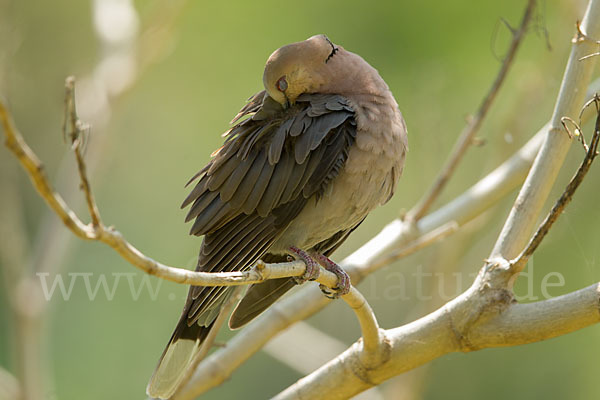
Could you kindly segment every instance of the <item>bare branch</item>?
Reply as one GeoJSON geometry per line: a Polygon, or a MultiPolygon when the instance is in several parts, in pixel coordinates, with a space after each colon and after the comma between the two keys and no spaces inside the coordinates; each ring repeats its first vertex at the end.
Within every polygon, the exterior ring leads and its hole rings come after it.
{"type": "Polygon", "coordinates": [[[527,243],[534,228],[539,214],[553,186],[571,144],[572,140],[563,127],[561,121],[564,116],[573,118],[578,115],[585,100],[585,95],[583,89],[590,81],[595,63],[595,58],[579,62],[580,58],[594,51],[597,44],[581,36],[579,32],[583,32],[588,37],[600,37],[600,7],[597,0],[590,0],[584,18],[573,44],[549,128],[543,143],[530,172],[520,192],[491,253],[490,258],[498,258],[511,259],[517,256],[527,243]]]}
{"type": "MultiPolygon", "coordinates": [[[[571,200],[576,190],[582,182],[595,158],[598,154],[597,150],[600,134],[600,98],[597,94],[592,100],[595,104],[597,108],[597,116],[593,135],[589,146],[587,146],[582,135],[582,142],[586,151],[585,157],[576,173],[572,178],[564,191],[529,242],[525,248],[515,260],[511,261],[512,267],[515,273],[522,271],[531,256],[547,234],[554,223],[562,213],[571,200]]],[[[584,108],[585,109],[590,103],[589,101],[584,108]]]]}
{"type": "Polygon", "coordinates": [[[80,180],[81,188],[84,192],[88,210],[92,220],[92,226],[96,229],[100,224],[100,218],[98,208],[95,201],[87,175],[85,162],[82,153],[82,149],[84,142],[84,132],[90,128],[77,117],[75,98],[75,78],[71,76],[65,80],[65,119],[63,128],[65,137],[69,139],[76,158],[80,180]]]}
{"type": "Polygon", "coordinates": [[[377,320],[373,311],[364,297],[359,291],[352,287],[350,293],[342,297],[347,304],[353,309],[359,321],[362,334],[362,350],[360,354],[361,361],[364,366],[368,368],[379,364],[389,356],[389,346],[382,330],[380,330],[377,320]]]}
{"type": "Polygon", "coordinates": [[[428,211],[431,206],[438,197],[446,185],[457,166],[464,156],[466,151],[473,142],[473,140],[489,110],[501,86],[504,81],[519,46],[526,32],[535,8],[536,0],[529,0],[522,18],[519,28],[515,30],[511,28],[506,24],[512,32],[513,36],[509,49],[503,61],[497,76],[491,87],[481,103],[477,112],[473,117],[469,119],[468,123],[463,130],[448,160],[437,177],[429,190],[413,208],[407,213],[406,217],[408,221],[416,221],[422,218],[428,211]]]}
{"type": "MultiPolygon", "coordinates": [[[[9,236],[3,235],[1,256],[12,258],[10,263],[5,263],[4,269],[10,277],[6,281],[14,322],[14,336],[16,340],[16,364],[22,392],[20,396],[3,396],[0,392],[0,398],[12,398],[41,399],[47,396],[46,386],[50,379],[43,340],[47,316],[45,310],[48,304],[41,295],[39,285],[35,285],[30,273],[37,271],[49,271],[56,274],[65,263],[61,261],[66,253],[72,236],[62,228],[63,222],[69,221],[62,216],[60,220],[53,216],[63,200],[59,196],[54,207],[43,213],[37,234],[38,238],[32,251],[23,253],[18,243],[27,241],[18,224],[8,224],[5,228],[11,231],[9,236]]],[[[170,48],[166,42],[172,39],[173,24],[185,0],[178,0],[154,8],[155,16],[138,38],[137,25],[139,20],[132,1],[120,1],[116,9],[106,2],[94,1],[93,12],[96,22],[95,31],[102,53],[93,71],[82,80],[87,82],[86,88],[78,93],[88,100],[83,103],[89,105],[83,110],[98,132],[109,124],[111,104],[136,83],[149,63],[154,62],[170,48]],[[115,11],[120,11],[126,18],[114,18],[115,11]]],[[[71,170],[63,165],[55,179],[65,199],[71,199],[78,191],[77,181],[71,178],[71,170]]],[[[3,183],[4,198],[15,206],[3,203],[3,217],[17,221],[22,205],[17,200],[18,192],[11,192],[11,184],[3,183]]],[[[92,175],[102,157],[109,135],[96,135],[94,142],[94,154],[86,160],[85,167],[92,175]]],[[[79,209],[79,200],[71,200],[70,209],[79,209]]],[[[65,122],[74,121],[66,115],[65,122]]],[[[76,157],[85,151],[81,147],[76,157]]],[[[86,126],[77,126],[84,132],[86,126]]],[[[6,27],[4,17],[1,26],[6,27]]]]}
{"type": "Polygon", "coordinates": [[[272,339],[263,349],[267,354],[292,368],[303,375],[308,374],[312,372],[347,349],[347,345],[336,337],[329,335],[305,321],[300,321],[272,339]]]}
{"type": "Polygon", "coordinates": [[[5,144],[16,157],[27,172],[34,186],[38,192],[46,201],[52,210],[60,217],[63,222],[74,234],[83,239],[91,239],[94,237],[93,232],[89,227],[82,223],[72,210],[70,210],[60,195],[54,191],[50,185],[43,166],[41,162],[23,139],[21,135],[15,128],[14,123],[4,103],[0,100],[0,119],[2,122],[6,137],[5,144]]]}
{"type": "Polygon", "coordinates": [[[527,304],[513,304],[491,317],[484,315],[484,323],[478,323],[479,315],[474,321],[471,307],[478,304],[477,296],[469,297],[461,296],[431,314],[404,326],[386,331],[391,344],[391,356],[388,362],[368,370],[355,367],[360,363],[359,345],[355,344],[336,358],[274,397],[279,400],[309,398],[345,399],[397,375],[422,365],[451,352],[466,352],[493,347],[512,346],[540,341],[569,333],[600,322],[600,284],[594,284],[584,289],[545,301],[527,304]]]}
{"type": "Polygon", "coordinates": [[[455,221],[449,221],[449,222],[424,234],[403,247],[392,251],[373,261],[360,270],[361,274],[365,275],[375,271],[415,252],[447,237],[457,231],[460,225],[455,221]]]}
{"type": "Polygon", "coordinates": [[[521,304],[514,304],[496,317],[479,326],[471,332],[469,339],[477,348],[490,347],[500,347],[527,344],[561,336],[600,322],[600,282],[583,289],[540,302],[521,304]]]}

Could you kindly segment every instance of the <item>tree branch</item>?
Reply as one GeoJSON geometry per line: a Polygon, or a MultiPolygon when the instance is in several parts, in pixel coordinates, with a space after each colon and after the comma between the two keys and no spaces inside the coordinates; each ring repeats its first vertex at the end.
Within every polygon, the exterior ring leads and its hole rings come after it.
{"type": "Polygon", "coordinates": [[[71,76],[66,79],[65,86],[65,118],[63,128],[64,136],[70,139],[71,145],[75,155],[78,169],[81,187],[84,193],[89,213],[92,220],[92,225],[96,230],[100,224],[100,218],[98,208],[95,201],[87,175],[87,168],[82,153],[82,149],[84,142],[84,132],[90,128],[77,117],[75,102],[75,78],[71,76]]]}
{"type": "Polygon", "coordinates": [[[572,117],[577,116],[585,100],[583,88],[588,85],[594,68],[596,58],[590,58],[579,62],[580,58],[594,51],[596,44],[583,36],[578,32],[583,32],[587,37],[597,38],[600,34],[600,7],[597,0],[590,0],[582,24],[578,28],[551,120],[550,127],[545,135],[545,139],[528,176],[520,192],[491,253],[490,258],[498,258],[511,259],[517,256],[527,243],[535,226],[537,218],[551,190],[572,142],[561,122],[563,117],[572,117]]]}
{"type": "Polygon", "coordinates": [[[342,354],[274,397],[276,400],[322,398],[333,399],[346,399],[392,377],[420,366],[434,359],[453,352],[468,352],[493,347],[514,346],[543,340],[566,334],[596,323],[600,322],[600,282],[581,290],[562,296],[539,302],[527,304],[512,304],[483,323],[465,324],[465,316],[473,316],[469,308],[477,303],[472,302],[479,296],[474,296],[469,299],[461,296],[438,310],[418,320],[404,326],[386,331],[391,345],[391,359],[377,368],[369,369],[360,368],[359,347],[356,343],[342,354]]]}
{"type": "Polygon", "coordinates": [[[519,46],[526,32],[534,11],[536,2],[535,0],[529,0],[522,18],[519,28],[515,30],[511,30],[513,34],[512,40],[507,53],[502,63],[501,67],[495,80],[481,103],[477,112],[468,122],[458,139],[447,162],[443,167],[431,187],[419,201],[406,215],[407,221],[417,221],[424,216],[443,190],[459,163],[463,158],[467,150],[473,142],[476,134],[479,130],[501,86],[504,81],[519,46]]]}
{"type": "Polygon", "coordinates": [[[16,129],[13,121],[3,102],[0,100],[0,118],[2,122],[6,137],[5,144],[16,157],[27,172],[34,186],[38,192],[46,201],[49,206],[59,217],[63,222],[74,234],[83,239],[92,239],[92,234],[86,225],[81,222],[74,212],[70,210],[60,195],[54,192],[50,185],[43,166],[41,162],[30,148],[16,129]]]}
{"type": "Polygon", "coordinates": [[[513,271],[517,273],[521,272],[529,259],[533,254],[558,218],[572,199],[575,192],[582,182],[595,158],[598,154],[597,150],[600,133],[600,97],[596,94],[593,99],[585,104],[584,109],[593,102],[596,107],[597,118],[595,124],[594,132],[589,146],[585,144],[585,139],[581,136],[582,143],[586,152],[585,157],[576,173],[567,186],[565,190],[530,240],[525,248],[516,259],[511,261],[513,271]]]}
{"type": "MultiPolygon", "coordinates": [[[[34,273],[42,271],[57,273],[65,264],[63,259],[68,250],[71,236],[62,228],[64,219],[56,219],[54,208],[50,208],[42,216],[36,234],[35,245],[31,252],[19,253],[19,242],[26,242],[26,237],[19,224],[8,224],[5,228],[10,231],[9,235],[1,235],[4,251],[0,250],[0,255],[14,259],[3,266],[9,279],[5,282],[10,301],[10,307],[14,320],[14,336],[17,342],[16,351],[17,376],[21,385],[21,396],[7,396],[6,398],[25,398],[31,400],[44,398],[48,386],[52,386],[43,338],[46,332],[47,306],[34,273]]],[[[164,55],[172,36],[173,26],[185,0],[177,0],[166,6],[153,7],[153,18],[146,17],[140,21],[145,26],[140,35],[136,26],[140,20],[131,0],[120,1],[116,9],[106,2],[94,1],[92,13],[96,22],[94,32],[102,53],[94,68],[81,80],[87,83],[79,93],[87,100],[83,102],[87,105],[85,115],[95,128],[96,133],[101,132],[107,126],[110,119],[112,105],[139,80],[148,65],[164,55]],[[127,18],[113,18],[116,11],[127,18]]],[[[13,207],[4,202],[0,218],[14,222],[19,219],[22,205],[10,182],[5,182],[2,189],[13,207]]],[[[77,181],[71,178],[71,170],[62,162],[55,180],[65,198],[71,199],[78,191],[77,181]]],[[[93,175],[110,135],[95,135],[93,154],[86,159],[86,169],[93,175]]],[[[76,196],[70,203],[71,209],[78,209],[79,202],[76,196]]],[[[7,29],[3,20],[3,33],[15,33],[13,29],[7,29]]]]}

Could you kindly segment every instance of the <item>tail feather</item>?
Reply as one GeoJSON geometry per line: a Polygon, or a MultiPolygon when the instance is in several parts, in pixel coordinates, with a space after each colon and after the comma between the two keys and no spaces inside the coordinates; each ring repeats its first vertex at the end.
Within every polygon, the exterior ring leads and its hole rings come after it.
{"type": "Polygon", "coordinates": [[[195,324],[188,326],[186,318],[182,318],[179,322],[168,344],[165,349],[149,382],[146,391],[151,398],[162,399],[167,399],[171,397],[179,386],[183,378],[193,362],[201,346],[214,324],[214,321],[207,326],[202,326],[195,324]]]}
{"type": "Polygon", "coordinates": [[[222,293],[215,297],[204,311],[194,319],[190,321],[191,290],[188,295],[188,300],[177,325],[162,355],[146,389],[148,395],[153,398],[168,399],[174,394],[193,363],[203,343],[214,325],[215,321],[223,306],[233,292],[233,288],[223,288],[222,293]],[[188,326],[189,321],[195,322],[188,326]]]}

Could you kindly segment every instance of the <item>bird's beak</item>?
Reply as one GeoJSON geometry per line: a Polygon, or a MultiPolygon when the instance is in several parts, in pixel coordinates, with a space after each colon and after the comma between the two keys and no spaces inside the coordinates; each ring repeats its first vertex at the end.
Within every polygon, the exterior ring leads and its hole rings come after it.
{"type": "Polygon", "coordinates": [[[287,109],[291,106],[291,104],[287,96],[284,91],[285,101],[286,102],[282,104],[282,105],[285,111],[287,109]]]}

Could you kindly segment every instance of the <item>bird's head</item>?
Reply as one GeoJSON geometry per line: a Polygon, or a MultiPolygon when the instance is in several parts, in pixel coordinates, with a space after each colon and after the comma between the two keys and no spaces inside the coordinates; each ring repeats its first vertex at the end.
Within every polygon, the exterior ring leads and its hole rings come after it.
{"type": "Polygon", "coordinates": [[[324,35],[315,35],[306,40],[284,46],[276,50],[269,58],[266,64],[263,77],[263,82],[268,95],[285,107],[295,103],[298,96],[304,93],[310,93],[327,92],[326,87],[333,85],[340,71],[341,64],[338,59],[349,53],[339,46],[335,45],[324,35]]]}

